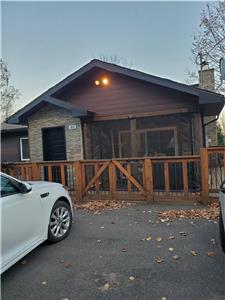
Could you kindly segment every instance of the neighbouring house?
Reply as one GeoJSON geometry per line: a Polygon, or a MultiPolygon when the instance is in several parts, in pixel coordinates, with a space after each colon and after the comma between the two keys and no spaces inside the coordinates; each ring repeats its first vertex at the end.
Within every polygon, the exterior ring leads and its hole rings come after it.
{"type": "MultiPolygon", "coordinates": [[[[201,73],[200,87],[191,86],[151,75],[131,69],[98,60],[93,60],[48,90],[14,114],[8,119],[8,123],[28,126],[29,148],[29,156],[20,154],[19,159],[29,157],[32,162],[65,160],[121,158],[151,156],[170,156],[199,154],[200,148],[206,145],[216,145],[216,116],[219,115],[224,105],[224,97],[214,91],[214,70],[206,69],[201,73]]],[[[27,137],[26,130],[23,138],[27,137]]]]}
{"type": "Polygon", "coordinates": [[[6,163],[4,162],[10,163],[12,162],[29,161],[29,147],[28,134],[28,130],[27,126],[23,125],[16,125],[12,124],[2,123],[1,126],[1,162],[6,163]]]}

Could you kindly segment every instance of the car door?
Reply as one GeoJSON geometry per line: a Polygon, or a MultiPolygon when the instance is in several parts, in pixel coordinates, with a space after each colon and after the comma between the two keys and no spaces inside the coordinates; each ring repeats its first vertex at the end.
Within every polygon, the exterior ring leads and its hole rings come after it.
{"type": "Polygon", "coordinates": [[[40,239],[42,235],[42,223],[41,202],[32,190],[28,193],[21,193],[19,186],[19,182],[8,177],[1,175],[1,214],[2,218],[1,222],[2,244],[2,267],[15,259],[40,239]]]}

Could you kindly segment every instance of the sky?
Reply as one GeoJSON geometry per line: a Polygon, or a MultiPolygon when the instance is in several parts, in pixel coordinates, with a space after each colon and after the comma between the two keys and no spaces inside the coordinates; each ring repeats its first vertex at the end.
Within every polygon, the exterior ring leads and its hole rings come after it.
{"type": "Polygon", "coordinates": [[[191,50],[194,32],[198,31],[201,13],[205,6],[206,2],[2,2],[2,58],[7,62],[11,75],[11,82],[20,92],[21,96],[16,105],[17,109],[31,101],[46,90],[94,58],[99,58],[101,53],[107,56],[114,55],[124,58],[134,68],[151,74],[185,83],[187,70],[197,70],[191,59],[191,50]]]}

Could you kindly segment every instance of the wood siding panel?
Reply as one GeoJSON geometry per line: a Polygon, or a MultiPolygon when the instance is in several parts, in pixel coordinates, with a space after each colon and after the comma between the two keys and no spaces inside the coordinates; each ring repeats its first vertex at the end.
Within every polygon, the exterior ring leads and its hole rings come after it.
{"type": "Polygon", "coordinates": [[[186,108],[192,111],[197,109],[197,98],[187,94],[182,93],[166,88],[158,86],[135,79],[113,73],[108,73],[104,72],[104,74],[99,70],[89,72],[84,78],[83,78],[72,85],[65,91],[56,96],[69,102],[78,107],[86,109],[95,112],[97,116],[124,114],[159,111],[170,109],[186,108]],[[101,78],[102,76],[106,76],[109,78],[109,85],[106,87],[95,86],[94,81],[101,78]]]}
{"type": "Polygon", "coordinates": [[[21,161],[20,154],[20,138],[22,137],[26,137],[28,136],[27,132],[21,133],[7,133],[1,134],[1,161],[4,162],[17,162],[21,161]]]}

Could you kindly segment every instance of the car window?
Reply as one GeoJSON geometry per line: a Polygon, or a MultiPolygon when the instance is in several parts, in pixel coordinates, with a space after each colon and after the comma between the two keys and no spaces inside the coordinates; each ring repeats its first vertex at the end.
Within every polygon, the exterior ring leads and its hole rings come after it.
{"type": "Polygon", "coordinates": [[[10,179],[6,177],[2,176],[1,177],[1,188],[0,192],[1,196],[2,197],[10,195],[17,193],[21,193],[20,192],[19,185],[18,187],[15,181],[15,183],[10,179]]]}

